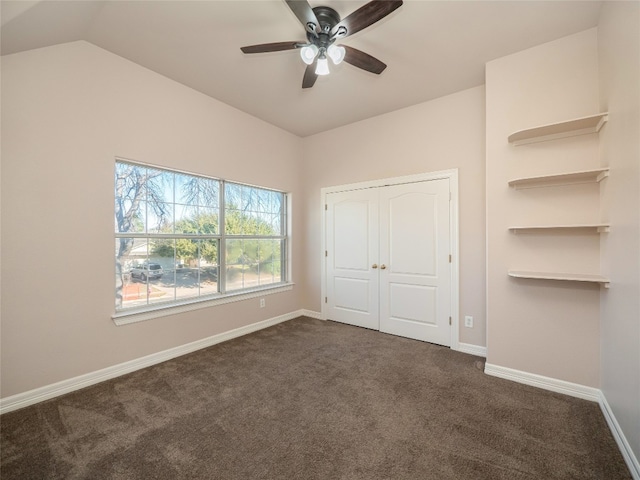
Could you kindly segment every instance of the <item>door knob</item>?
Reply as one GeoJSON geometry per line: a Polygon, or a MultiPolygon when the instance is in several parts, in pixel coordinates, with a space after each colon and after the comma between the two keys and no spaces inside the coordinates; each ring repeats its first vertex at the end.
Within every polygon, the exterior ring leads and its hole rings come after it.
{"type": "Polygon", "coordinates": [[[386,269],[386,267],[383,263],[380,267],[382,270],[386,269]]]}
{"type": "Polygon", "coordinates": [[[378,267],[378,265],[377,264],[373,264],[371,268],[373,269],[377,269],[378,267]]]}

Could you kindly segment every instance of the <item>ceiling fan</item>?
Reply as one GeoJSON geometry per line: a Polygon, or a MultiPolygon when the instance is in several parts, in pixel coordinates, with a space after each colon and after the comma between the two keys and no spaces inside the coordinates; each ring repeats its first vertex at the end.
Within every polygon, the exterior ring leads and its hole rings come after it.
{"type": "Polygon", "coordinates": [[[317,75],[325,75],[329,73],[327,56],[335,65],[343,61],[378,75],[386,68],[386,64],[374,57],[357,49],[344,45],[337,46],[335,42],[355,33],[377,22],[404,4],[402,0],[375,0],[371,1],[342,19],[336,11],[330,7],[320,6],[312,8],[306,0],[284,0],[305,28],[307,39],[307,43],[294,41],[263,44],[241,47],[242,52],[246,54],[270,52],[299,49],[303,61],[307,64],[302,83],[302,88],[311,88],[317,80],[317,75]]]}

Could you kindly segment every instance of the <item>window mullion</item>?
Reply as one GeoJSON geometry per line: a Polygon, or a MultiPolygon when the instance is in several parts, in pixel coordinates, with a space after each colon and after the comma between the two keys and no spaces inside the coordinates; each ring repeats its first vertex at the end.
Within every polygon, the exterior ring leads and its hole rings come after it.
{"type": "Polygon", "coordinates": [[[236,239],[240,240],[244,239],[253,240],[286,240],[286,235],[279,236],[281,235],[229,235],[228,238],[231,239],[236,239]]]}
{"type": "MultiPolygon", "coordinates": [[[[287,240],[286,235],[280,245],[281,249],[280,276],[281,280],[288,280],[286,273],[288,270],[287,264],[288,262],[287,252],[288,252],[287,240]]],[[[285,194],[283,198],[284,205],[281,205],[281,211],[280,213],[281,217],[280,230],[281,236],[284,232],[288,232],[288,220],[287,216],[288,208],[288,196],[285,194]]]]}
{"type": "Polygon", "coordinates": [[[215,234],[157,234],[137,233],[133,232],[131,233],[116,233],[114,238],[133,238],[156,239],[195,239],[193,240],[202,239],[219,239],[221,235],[215,234]]]}
{"type": "Polygon", "coordinates": [[[225,180],[220,180],[219,197],[219,232],[220,236],[219,241],[218,264],[218,288],[220,293],[222,294],[226,293],[226,241],[225,218],[225,180]]]}

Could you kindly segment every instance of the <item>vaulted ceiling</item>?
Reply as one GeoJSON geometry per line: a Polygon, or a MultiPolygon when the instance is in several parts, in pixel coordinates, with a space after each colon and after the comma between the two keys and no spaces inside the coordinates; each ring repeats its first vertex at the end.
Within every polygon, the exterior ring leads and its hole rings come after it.
{"type": "MultiPolygon", "coordinates": [[[[283,0],[231,1],[51,1],[3,1],[1,5],[1,50],[4,55],[76,40],[85,40],[299,136],[306,136],[483,84],[485,63],[490,60],[596,26],[602,1],[405,1],[401,7],[379,22],[345,39],[343,43],[373,55],[389,65],[381,75],[372,74],[345,63],[331,67],[331,74],[319,78],[313,88],[303,90],[301,86],[305,65],[296,51],[243,55],[240,46],[283,41],[305,41],[304,28],[283,0]]],[[[310,0],[311,7],[322,5],[334,8],[344,18],[367,1],[310,0]]]]}

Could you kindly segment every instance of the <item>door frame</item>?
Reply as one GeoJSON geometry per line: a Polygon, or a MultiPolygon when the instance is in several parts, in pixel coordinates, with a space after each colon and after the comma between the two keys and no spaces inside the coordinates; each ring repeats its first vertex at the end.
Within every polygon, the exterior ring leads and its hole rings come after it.
{"type": "Polygon", "coordinates": [[[449,179],[450,197],[449,207],[450,217],[450,232],[452,261],[450,265],[451,271],[451,311],[452,323],[450,349],[459,351],[459,237],[458,204],[459,200],[458,187],[458,168],[412,175],[388,178],[370,181],[321,188],[321,233],[322,237],[321,244],[321,313],[323,319],[327,320],[327,304],[325,303],[327,274],[325,253],[327,249],[326,228],[326,214],[327,194],[356,190],[420,182],[443,179],[449,179]]]}

